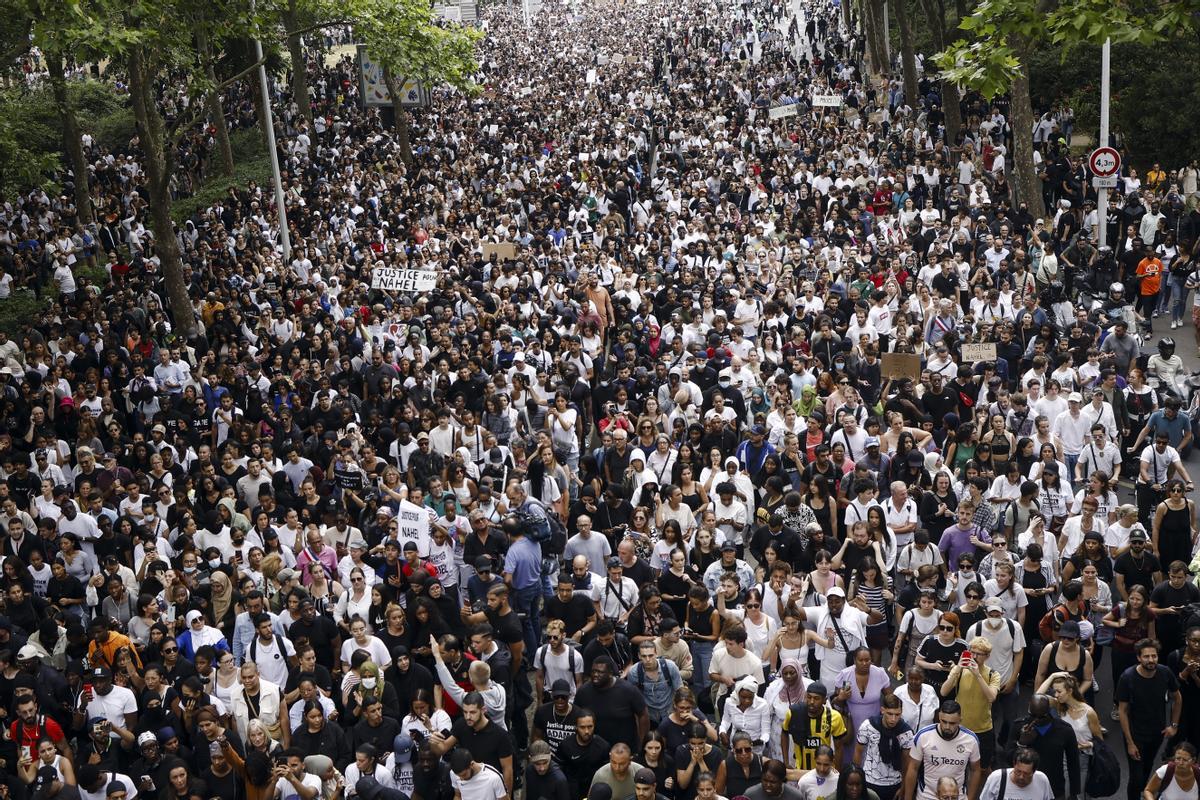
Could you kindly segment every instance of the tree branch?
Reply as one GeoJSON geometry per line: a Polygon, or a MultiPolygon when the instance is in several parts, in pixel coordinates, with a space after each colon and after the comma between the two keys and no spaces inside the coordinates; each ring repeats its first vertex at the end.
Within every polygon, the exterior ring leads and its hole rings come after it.
{"type": "Polygon", "coordinates": [[[303,35],[312,31],[334,26],[343,25],[349,25],[353,24],[353,20],[333,20],[316,23],[293,30],[284,32],[285,37],[288,38],[298,35],[303,35]]]}
{"type": "MultiPolygon", "coordinates": [[[[201,102],[199,112],[189,117],[178,120],[171,126],[171,136],[172,146],[177,145],[183,135],[202,119],[207,114],[207,110],[201,102]]],[[[264,57],[211,89],[210,91],[218,94],[230,86],[238,82],[267,62],[268,58],[265,54],[264,57]]]]}

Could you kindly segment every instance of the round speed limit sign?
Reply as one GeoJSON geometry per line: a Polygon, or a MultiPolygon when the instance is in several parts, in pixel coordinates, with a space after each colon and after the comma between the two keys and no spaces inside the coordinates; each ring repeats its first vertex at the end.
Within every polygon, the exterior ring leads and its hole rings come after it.
{"type": "Polygon", "coordinates": [[[1094,176],[1101,177],[1109,177],[1117,174],[1121,165],[1121,158],[1119,152],[1111,147],[1098,147],[1089,155],[1089,167],[1094,176]]]}

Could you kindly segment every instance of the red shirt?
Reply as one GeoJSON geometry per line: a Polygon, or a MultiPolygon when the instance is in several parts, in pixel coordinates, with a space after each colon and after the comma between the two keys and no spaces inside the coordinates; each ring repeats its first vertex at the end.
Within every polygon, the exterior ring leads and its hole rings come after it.
{"type": "Polygon", "coordinates": [[[18,748],[20,758],[20,747],[30,747],[30,752],[36,759],[36,750],[37,744],[43,737],[55,742],[60,742],[64,740],[65,736],[61,726],[51,718],[38,714],[33,725],[27,725],[18,719],[11,723],[9,732],[11,739],[18,748]]]}

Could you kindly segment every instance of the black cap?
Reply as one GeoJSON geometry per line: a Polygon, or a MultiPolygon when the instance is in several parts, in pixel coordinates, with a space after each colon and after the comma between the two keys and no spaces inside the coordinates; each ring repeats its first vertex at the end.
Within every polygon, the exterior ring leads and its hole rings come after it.
{"type": "Polygon", "coordinates": [[[637,771],[634,778],[635,784],[652,786],[657,784],[657,777],[654,771],[650,768],[644,767],[637,771]]]}
{"type": "Polygon", "coordinates": [[[552,698],[565,697],[570,697],[571,693],[571,685],[564,679],[558,679],[553,682],[550,692],[552,698]]]}
{"type": "Polygon", "coordinates": [[[477,572],[492,571],[493,567],[493,563],[491,557],[484,555],[477,558],[474,563],[474,566],[477,572]]]}
{"type": "Polygon", "coordinates": [[[607,562],[607,568],[609,569],[620,568],[624,568],[619,558],[614,556],[609,558],[607,562]]]}

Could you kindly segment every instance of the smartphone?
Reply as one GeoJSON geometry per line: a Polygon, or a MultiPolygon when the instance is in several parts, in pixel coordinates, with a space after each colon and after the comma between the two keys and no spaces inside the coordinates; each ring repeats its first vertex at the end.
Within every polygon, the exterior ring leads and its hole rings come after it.
{"type": "Polygon", "coordinates": [[[968,651],[964,652],[960,659],[960,666],[967,667],[971,667],[974,663],[974,659],[972,654],[968,651]]]}
{"type": "Polygon", "coordinates": [[[90,695],[94,694],[94,689],[93,684],[89,683],[84,683],[82,689],[83,687],[83,693],[90,695]]]}

